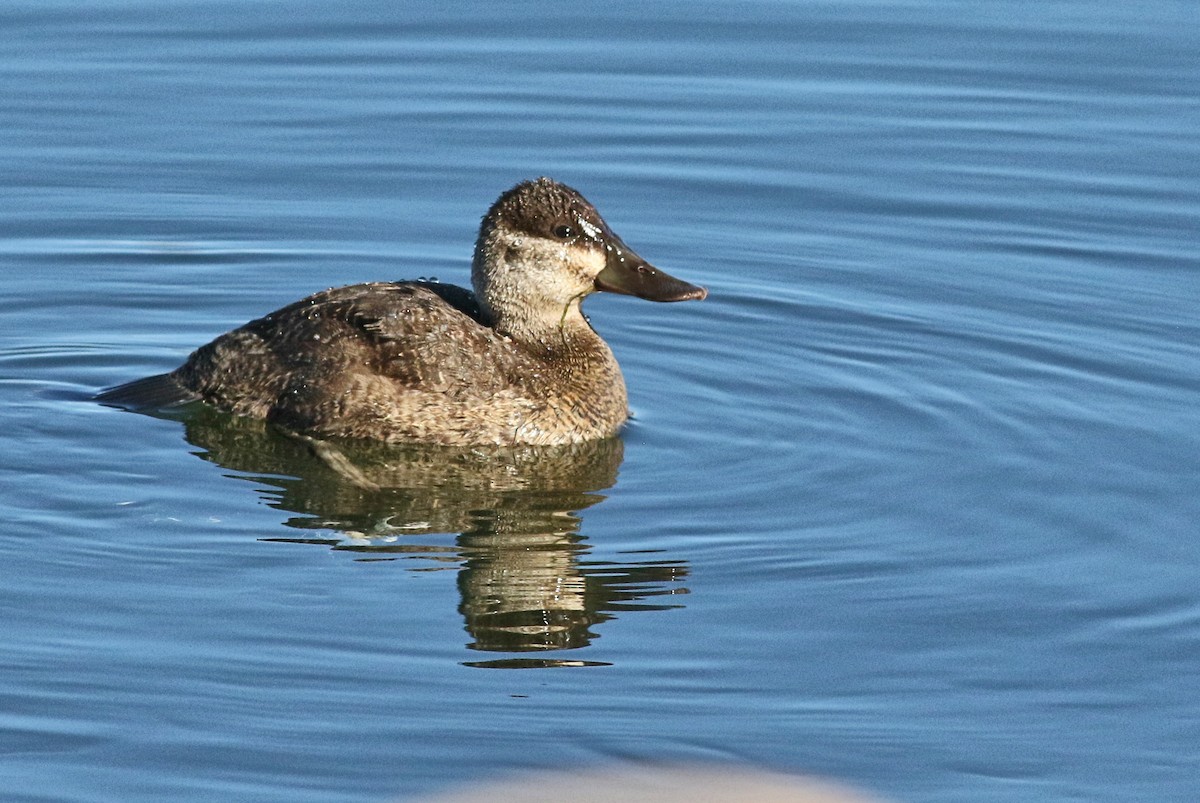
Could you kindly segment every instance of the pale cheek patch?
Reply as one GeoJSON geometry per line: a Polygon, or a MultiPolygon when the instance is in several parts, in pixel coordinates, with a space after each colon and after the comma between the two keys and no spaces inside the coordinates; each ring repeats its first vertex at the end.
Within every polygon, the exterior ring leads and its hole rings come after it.
{"type": "Polygon", "coordinates": [[[580,276],[584,280],[590,285],[606,266],[607,262],[605,253],[601,250],[591,249],[577,249],[570,255],[573,257],[572,262],[580,276]]]}
{"type": "Polygon", "coordinates": [[[577,296],[593,289],[595,278],[606,264],[603,252],[574,245],[565,245],[547,242],[531,246],[527,254],[529,264],[537,266],[537,286],[549,297],[562,299],[577,296]]]}

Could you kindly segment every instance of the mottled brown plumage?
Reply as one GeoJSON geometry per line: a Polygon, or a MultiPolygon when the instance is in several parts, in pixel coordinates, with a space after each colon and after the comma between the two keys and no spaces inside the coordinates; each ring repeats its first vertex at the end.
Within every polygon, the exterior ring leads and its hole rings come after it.
{"type": "Polygon", "coordinates": [[[582,315],[580,302],[598,288],[666,302],[705,297],[705,291],[659,272],[627,248],[579,193],[548,178],[522,183],[500,197],[483,219],[473,261],[474,294],[461,288],[429,282],[368,283],[323,291],[247,324],[198,349],[174,372],[133,382],[101,394],[100,400],[125,406],[158,406],[198,399],[242,415],[264,418],[288,429],[329,436],[451,444],[565,444],[605,437],[615,433],[628,415],[624,381],[611,351],[582,315]]]}

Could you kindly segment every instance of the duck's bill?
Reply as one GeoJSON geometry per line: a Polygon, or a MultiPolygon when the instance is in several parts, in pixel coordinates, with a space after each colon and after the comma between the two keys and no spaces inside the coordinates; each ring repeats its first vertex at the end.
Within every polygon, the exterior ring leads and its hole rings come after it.
{"type": "Polygon", "coordinates": [[[631,295],[656,302],[669,302],[704,299],[707,295],[706,289],[675,278],[652,266],[614,237],[612,242],[606,243],[607,253],[607,265],[596,278],[596,286],[598,290],[631,295]]]}

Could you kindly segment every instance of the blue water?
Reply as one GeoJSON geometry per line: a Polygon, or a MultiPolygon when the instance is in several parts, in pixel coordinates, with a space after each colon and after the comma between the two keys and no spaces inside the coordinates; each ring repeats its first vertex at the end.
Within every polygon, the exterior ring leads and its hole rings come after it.
{"type": "Polygon", "coordinates": [[[1180,801],[1200,798],[1200,323],[1200,9],[1187,2],[827,2],[502,4],[45,2],[0,7],[0,636],[0,788],[6,801],[366,801],[418,796],[519,769],[571,768],[619,760],[723,762],[831,776],[897,801],[1180,801]],[[561,462],[450,464],[368,453],[362,460],[391,479],[378,492],[347,482],[292,440],[205,410],[156,419],[90,403],[96,389],[175,367],[192,349],[227,329],[329,285],[424,276],[465,284],[477,220],[502,189],[544,173],[578,187],[642,256],[711,292],[706,302],[661,306],[623,297],[590,298],[587,310],[622,362],[636,417],[617,444],[561,462]]]}

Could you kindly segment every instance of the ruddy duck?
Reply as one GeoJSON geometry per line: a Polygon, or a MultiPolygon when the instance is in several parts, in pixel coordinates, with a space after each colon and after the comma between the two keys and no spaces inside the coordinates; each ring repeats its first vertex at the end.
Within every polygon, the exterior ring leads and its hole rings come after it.
{"type": "Polygon", "coordinates": [[[263,418],[286,429],[315,435],[454,445],[578,443],[614,435],[628,416],[626,387],[614,355],[581,312],[581,301],[598,289],[663,302],[706,298],[707,290],[664,274],[637,255],[609,228],[593,206],[576,191],[547,177],[521,183],[502,195],[484,216],[474,251],[471,291],[430,281],[377,282],[330,289],[305,298],[221,336],[195,351],[176,371],[139,380],[102,392],[97,400],[119,406],[149,408],[200,400],[237,414],[263,418]]]}

